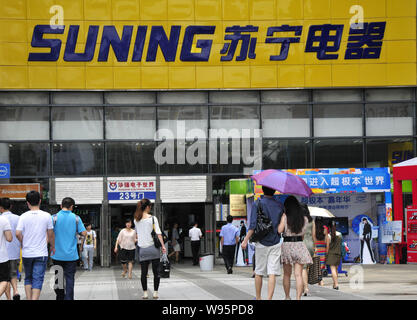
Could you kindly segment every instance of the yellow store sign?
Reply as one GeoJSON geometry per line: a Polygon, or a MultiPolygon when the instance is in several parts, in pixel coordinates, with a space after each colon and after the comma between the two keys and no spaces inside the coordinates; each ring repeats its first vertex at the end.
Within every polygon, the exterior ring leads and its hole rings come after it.
{"type": "Polygon", "coordinates": [[[416,1],[406,0],[278,0],[62,0],[0,0],[0,89],[207,89],[230,88],[296,88],[416,85],[416,1]]]}

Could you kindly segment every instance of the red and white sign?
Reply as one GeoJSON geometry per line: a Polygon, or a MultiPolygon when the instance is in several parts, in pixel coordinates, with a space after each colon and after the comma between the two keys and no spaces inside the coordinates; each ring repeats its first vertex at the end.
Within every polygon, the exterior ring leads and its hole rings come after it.
{"type": "Polygon", "coordinates": [[[412,263],[417,263],[417,206],[408,206],[406,210],[407,221],[407,262],[412,263]]]}

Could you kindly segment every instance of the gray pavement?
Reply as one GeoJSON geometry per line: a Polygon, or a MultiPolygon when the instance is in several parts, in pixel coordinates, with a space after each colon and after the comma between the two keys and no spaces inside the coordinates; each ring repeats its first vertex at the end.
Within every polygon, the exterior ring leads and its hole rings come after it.
{"type": "MultiPolygon", "coordinates": [[[[344,265],[343,269],[348,271],[348,276],[341,274],[339,278],[339,291],[332,289],[332,281],[331,276],[324,278],[324,287],[316,285],[310,286],[310,295],[301,299],[306,300],[334,300],[393,299],[417,299],[417,265],[379,265],[361,266],[344,265]]],[[[194,267],[187,260],[184,264],[173,264],[170,278],[161,280],[159,291],[161,300],[251,300],[255,298],[254,281],[251,277],[252,267],[234,267],[234,274],[227,274],[223,265],[215,265],[214,271],[202,272],[199,267],[194,267]]],[[[95,267],[92,272],[76,270],[75,300],[141,300],[142,292],[140,281],[140,269],[135,265],[132,279],[121,278],[121,267],[117,266],[109,268],[95,267]]],[[[55,300],[55,295],[52,289],[53,276],[51,272],[47,272],[40,300],[55,300]]],[[[278,276],[273,300],[283,300],[282,276],[278,276]]],[[[148,282],[149,293],[153,293],[153,276],[150,268],[148,282]]],[[[265,298],[267,294],[267,280],[264,279],[262,296],[265,298]]],[[[295,281],[292,280],[291,298],[295,300],[295,281]]],[[[20,292],[24,300],[23,279],[19,284],[20,292]]],[[[0,300],[6,300],[4,295],[0,300]]]]}

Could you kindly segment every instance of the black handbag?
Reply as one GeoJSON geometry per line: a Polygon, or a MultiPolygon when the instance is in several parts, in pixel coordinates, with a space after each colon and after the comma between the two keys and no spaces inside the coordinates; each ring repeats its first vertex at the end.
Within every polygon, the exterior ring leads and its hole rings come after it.
{"type": "Polygon", "coordinates": [[[273,227],[271,219],[266,215],[262,208],[261,201],[258,202],[257,212],[257,216],[256,227],[255,226],[254,232],[251,238],[252,243],[253,242],[258,242],[262,240],[266,235],[272,231],[273,231],[273,227]]]}
{"type": "Polygon", "coordinates": [[[161,246],[161,244],[159,240],[158,236],[155,231],[154,217],[152,217],[152,221],[153,227],[151,234],[154,242],[154,246],[157,248],[160,248],[161,246]]]}
{"type": "Polygon", "coordinates": [[[170,263],[166,254],[163,254],[160,261],[158,269],[159,276],[162,278],[169,278],[170,276],[170,263]]]}
{"type": "Polygon", "coordinates": [[[312,285],[315,284],[319,283],[322,279],[322,275],[320,267],[320,257],[318,256],[316,256],[312,258],[313,262],[313,264],[309,265],[308,268],[307,273],[308,271],[308,284],[312,285]]]}

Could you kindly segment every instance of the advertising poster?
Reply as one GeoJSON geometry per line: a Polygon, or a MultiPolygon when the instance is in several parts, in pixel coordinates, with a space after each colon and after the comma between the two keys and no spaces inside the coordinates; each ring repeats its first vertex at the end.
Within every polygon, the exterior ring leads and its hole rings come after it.
{"type": "Polygon", "coordinates": [[[232,223],[235,226],[239,229],[239,241],[236,247],[235,259],[235,263],[233,263],[237,266],[247,266],[252,264],[253,250],[253,249],[249,243],[245,251],[242,249],[241,244],[243,241],[247,233],[248,227],[248,223],[246,219],[247,218],[235,218],[232,223]]]}
{"type": "Polygon", "coordinates": [[[401,243],[402,231],[402,221],[385,221],[381,226],[381,242],[386,244],[390,244],[401,243]]]}
{"type": "Polygon", "coordinates": [[[407,262],[410,263],[417,263],[417,207],[413,206],[415,207],[407,207],[406,211],[407,213],[407,262]]]}
{"type": "Polygon", "coordinates": [[[156,183],[155,179],[139,178],[108,178],[108,188],[107,193],[109,202],[112,203],[135,202],[139,201],[145,198],[152,200],[156,200],[156,183]]]}
{"type": "Polygon", "coordinates": [[[32,184],[4,184],[0,185],[0,198],[8,198],[16,200],[21,200],[26,199],[26,194],[31,191],[36,191],[40,192],[41,191],[40,184],[38,183],[34,183],[32,184]]]}
{"type": "Polygon", "coordinates": [[[245,198],[247,197],[243,194],[230,194],[230,215],[234,216],[235,217],[243,217],[247,215],[246,208],[246,203],[245,198]]]}

